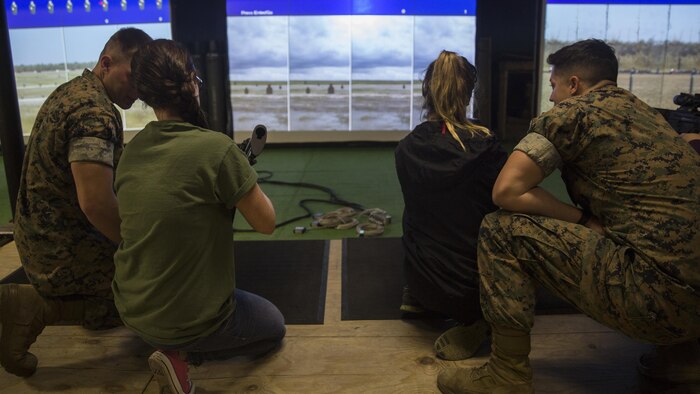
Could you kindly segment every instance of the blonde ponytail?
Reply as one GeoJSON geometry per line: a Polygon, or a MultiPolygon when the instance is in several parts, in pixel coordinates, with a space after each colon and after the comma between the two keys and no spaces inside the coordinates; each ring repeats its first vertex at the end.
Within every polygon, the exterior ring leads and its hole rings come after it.
{"type": "Polygon", "coordinates": [[[491,133],[487,128],[473,124],[466,118],[466,109],[469,104],[476,82],[476,69],[469,63],[467,59],[453,52],[443,50],[435,61],[429,65],[423,84],[424,107],[427,111],[427,119],[434,121],[443,121],[450,134],[466,152],[466,147],[456,132],[457,128],[462,129],[473,136],[477,134],[490,135],[491,133]]]}

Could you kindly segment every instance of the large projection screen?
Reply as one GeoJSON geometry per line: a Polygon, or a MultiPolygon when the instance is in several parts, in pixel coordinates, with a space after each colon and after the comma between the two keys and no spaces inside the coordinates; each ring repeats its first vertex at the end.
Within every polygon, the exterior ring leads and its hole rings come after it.
{"type": "MultiPolygon", "coordinates": [[[[16,0],[5,3],[22,127],[24,136],[29,136],[39,109],[49,94],[61,84],[81,74],[85,68],[91,69],[97,62],[100,53],[110,36],[119,29],[125,27],[134,27],[142,29],[154,38],[171,38],[169,0],[163,0],[79,1],[63,0],[59,1],[45,0],[16,0]]],[[[148,122],[155,119],[153,111],[138,100],[128,111],[122,111],[124,129],[139,130],[148,122]]]]}
{"type": "Polygon", "coordinates": [[[615,48],[619,63],[618,85],[629,90],[652,107],[674,109],[673,97],[681,93],[698,93],[700,62],[700,1],[585,1],[549,0],[546,7],[542,68],[542,83],[540,87],[540,110],[545,111],[553,106],[548,100],[551,90],[549,83],[549,67],[545,60],[549,54],[570,43],[589,38],[603,39],[615,48]]]}
{"type": "Polygon", "coordinates": [[[230,83],[234,128],[237,132],[251,130],[258,123],[265,124],[272,134],[305,134],[312,139],[326,135],[355,133],[408,132],[421,121],[421,81],[424,71],[443,49],[459,52],[474,63],[476,22],[476,0],[449,1],[415,0],[410,2],[393,0],[348,0],[320,2],[276,1],[245,1],[227,0],[227,15],[230,83]]]}

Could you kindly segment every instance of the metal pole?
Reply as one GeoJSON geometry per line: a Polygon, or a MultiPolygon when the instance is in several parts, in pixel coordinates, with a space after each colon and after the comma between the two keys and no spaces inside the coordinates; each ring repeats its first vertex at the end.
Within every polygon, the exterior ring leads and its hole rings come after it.
{"type": "Polygon", "coordinates": [[[0,63],[0,97],[0,143],[2,147],[3,157],[13,220],[15,216],[15,208],[19,186],[24,152],[24,143],[15,81],[7,19],[4,0],[0,0],[0,59],[4,59],[0,63]]]}
{"type": "Polygon", "coordinates": [[[209,107],[208,119],[210,129],[226,133],[226,125],[227,121],[226,114],[226,108],[225,85],[227,81],[226,75],[224,69],[223,58],[219,52],[215,40],[210,41],[209,51],[205,54],[205,65],[206,73],[209,83],[207,88],[209,107]]]}
{"type": "Polygon", "coordinates": [[[635,73],[635,69],[634,68],[630,70],[629,83],[628,91],[632,92],[633,84],[633,77],[635,73]]]}
{"type": "Polygon", "coordinates": [[[690,78],[689,94],[693,94],[694,86],[694,79],[695,75],[697,72],[698,71],[694,69],[691,71],[690,78]]]}

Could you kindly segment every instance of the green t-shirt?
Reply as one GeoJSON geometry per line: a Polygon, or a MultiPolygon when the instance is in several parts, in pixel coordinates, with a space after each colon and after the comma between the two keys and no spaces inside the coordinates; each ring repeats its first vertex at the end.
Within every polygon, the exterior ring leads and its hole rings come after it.
{"type": "Polygon", "coordinates": [[[199,128],[187,123],[158,121],[149,123],[125,148],[117,170],[115,186],[119,205],[122,241],[115,255],[116,270],[112,286],[116,305],[125,324],[150,343],[166,345],[183,345],[214,332],[234,311],[236,301],[232,299],[235,285],[232,220],[232,210],[237,202],[256,185],[257,175],[243,154],[230,138],[221,133],[199,128]]]}

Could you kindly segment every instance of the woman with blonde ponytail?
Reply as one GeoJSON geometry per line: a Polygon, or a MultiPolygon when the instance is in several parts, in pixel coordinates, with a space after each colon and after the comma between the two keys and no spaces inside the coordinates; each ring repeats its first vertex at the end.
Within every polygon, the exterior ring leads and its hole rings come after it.
{"type": "Polygon", "coordinates": [[[210,360],[219,360],[241,355],[252,356],[263,354],[277,348],[285,334],[284,317],[272,303],[256,295],[235,288],[235,270],[233,258],[232,210],[237,209],[256,231],[268,234],[275,228],[275,211],[270,201],[257,184],[257,175],[242,152],[228,135],[206,129],[206,120],[199,105],[200,81],[189,54],[183,47],[171,40],[155,40],[142,48],[132,57],[131,72],[139,98],[153,109],[158,120],[150,123],[132,139],[124,150],[116,172],[115,186],[121,221],[121,242],[115,256],[115,273],[112,286],[116,305],[124,324],[157,349],[149,358],[149,364],[162,389],[166,387],[173,393],[194,393],[194,385],[188,378],[188,363],[198,364],[210,360]]]}
{"type": "Polygon", "coordinates": [[[491,192],[497,176],[507,157],[494,134],[487,129],[472,122],[467,117],[467,111],[476,83],[476,69],[467,59],[453,52],[444,51],[428,66],[422,85],[424,121],[399,143],[395,152],[397,174],[401,185],[405,204],[403,219],[404,270],[406,279],[401,310],[410,314],[436,313],[455,320],[457,324],[439,337],[435,343],[435,351],[439,357],[449,360],[458,360],[468,358],[474,355],[488,335],[488,326],[482,317],[479,301],[479,279],[476,260],[476,247],[480,223],[485,215],[497,209],[491,198],[491,192]]]}

